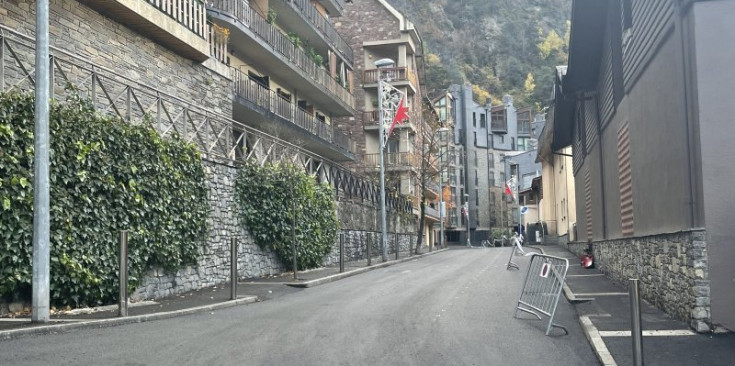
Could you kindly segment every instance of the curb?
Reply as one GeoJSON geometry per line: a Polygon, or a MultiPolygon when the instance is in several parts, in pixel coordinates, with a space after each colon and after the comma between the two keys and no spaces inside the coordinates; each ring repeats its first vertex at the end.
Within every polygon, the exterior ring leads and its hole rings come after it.
{"type": "Polygon", "coordinates": [[[370,266],[321,278],[302,282],[290,282],[285,284],[289,286],[299,288],[307,288],[314,287],[346,278],[374,270],[387,267],[408,261],[419,259],[425,256],[433,255],[442,252],[449,250],[449,248],[442,249],[414,256],[407,257],[397,260],[385,262],[370,266]]]}
{"type": "Polygon", "coordinates": [[[256,296],[249,296],[218,303],[173,311],[117,318],[112,318],[86,321],[82,321],[71,323],[42,326],[4,331],[0,331],[0,340],[10,340],[29,335],[47,334],[51,333],[62,332],[79,329],[99,328],[165,319],[198,313],[223,309],[245,304],[255,303],[258,300],[256,296]]]}

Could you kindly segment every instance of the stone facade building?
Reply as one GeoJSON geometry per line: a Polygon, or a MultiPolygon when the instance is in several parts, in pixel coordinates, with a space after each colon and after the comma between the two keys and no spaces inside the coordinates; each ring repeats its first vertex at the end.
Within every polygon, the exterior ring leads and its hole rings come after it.
{"type": "MultiPolygon", "coordinates": [[[[335,23],[336,27],[355,51],[354,69],[357,76],[354,91],[357,112],[355,117],[339,119],[338,126],[348,132],[355,144],[356,161],[349,166],[378,179],[379,159],[379,133],[378,80],[384,80],[404,94],[409,117],[404,123],[396,125],[394,132],[387,140],[385,154],[386,191],[408,196],[413,201],[414,213],[418,218],[420,201],[422,196],[421,175],[436,173],[434,163],[426,167],[423,146],[433,132],[423,117],[425,100],[422,81],[423,67],[423,41],[418,31],[408,19],[385,0],[355,0],[345,5],[344,15],[335,23]],[[388,58],[394,64],[379,69],[374,62],[388,58]]],[[[438,211],[430,209],[425,217],[423,245],[435,242],[433,227],[438,221],[438,211]]],[[[432,201],[438,197],[438,192],[427,192],[428,199],[432,201]]]]}

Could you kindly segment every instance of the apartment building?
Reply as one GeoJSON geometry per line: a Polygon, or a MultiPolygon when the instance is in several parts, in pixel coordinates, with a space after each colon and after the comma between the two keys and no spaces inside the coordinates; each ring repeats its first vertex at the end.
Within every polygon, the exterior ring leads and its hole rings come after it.
{"type": "Polygon", "coordinates": [[[355,112],[353,67],[354,55],[352,48],[335,30],[332,20],[342,15],[344,8],[344,0],[209,0],[207,14],[218,29],[224,29],[229,38],[225,62],[230,66],[234,85],[233,118],[242,123],[293,143],[326,158],[337,161],[354,160],[350,138],[335,127],[333,120],[339,117],[353,116],[355,112]]]}
{"type": "MultiPolygon", "coordinates": [[[[408,19],[385,0],[357,0],[346,4],[344,14],[338,23],[337,29],[345,38],[355,51],[354,71],[358,75],[354,89],[355,103],[358,111],[354,118],[341,118],[337,124],[349,133],[355,145],[356,161],[348,166],[377,178],[379,166],[379,121],[378,92],[379,80],[385,81],[405,95],[405,105],[408,109],[408,119],[395,127],[394,131],[388,139],[384,157],[387,194],[403,194],[413,199],[414,214],[419,215],[419,204],[422,194],[421,182],[423,147],[433,132],[423,118],[422,110],[424,101],[421,78],[423,71],[422,51],[423,41],[418,31],[408,19]],[[378,67],[375,61],[389,59],[394,63],[386,67],[378,67]]],[[[429,237],[428,233],[438,220],[438,211],[432,211],[427,217],[424,239],[429,237]]],[[[431,191],[427,193],[432,201],[438,197],[438,192],[431,191]]],[[[430,164],[429,169],[435,172],[436,164],[430,164]]]]}
{"type": "Polygon", "coordinates": [[[484,106],[480,105],[474,100],[473,92],[470,85],[451,85],[449,89],[452,105],[451,110],[454,122],[453,131],[453,171],[450,175],[451,195],[453,207],[450,211],[450,225],[447,231],[448,242],[467,243],[468,233],[470,242],[477,243],[488,238],[491,226],[489,174],[490,170],[488,156],[490,145],[489,132],[490,116],[489,105],[484,106]]]}

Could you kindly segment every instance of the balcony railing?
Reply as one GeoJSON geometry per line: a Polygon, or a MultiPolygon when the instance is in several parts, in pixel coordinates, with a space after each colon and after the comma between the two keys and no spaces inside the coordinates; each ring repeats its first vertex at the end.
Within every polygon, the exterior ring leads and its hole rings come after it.
{"type": "Polygon", "coordinates": [[[337,130],[332,126],[320,120],[290,101],[281,97],[275,92],[252,80],[246,75],[239,71],[234,71],[235,85],[235,91],[237,95],[263,108],[325,140],[349,152],[351,144],[348,136],[337,130]]]}
{"type": "Polygon", "coordinates": [[[352,65],[354,61],[354,52],[347,42],[344,40],[334,28],[327,18],[324,17],[312,4],[312,0],[292,0],[291,5],[299,11],[316,27],[344,58],[346,60],[352,65]]]}
{"type": "Polygon", "coordinates": [[[215,59],[222,63],[226,63],[227,53],[227,44],[228,38],[226,33],[226,29],[222,29],[222,28],[208,21],[207,27],[208,25],[207,39],[210,49],[210,56],[215,59]]]}
{"type": "MultiPolygon", "coordinates": [[[[375,110],[376,111],[367,111],[363,112],[363,127],[375,127],[379,125],[380,115],[379,111],[375,110]]],[[[403,124],[407,125],[419,119],[419,114],[410,112],[410,107],[408,112],[409,116],[408,120],[404,121],[403,124]]],[[[398,124],[396,128],[400,128],[398,124]]]]}
{"type": "Polygon", "coordinates": [[[363,71],[363,84],[373,84],[377,83],[380,76],[383,80],[400,81],[409,81],[414,85],[418,85],[415,73],[406,67],[398,67],[394,68],[386,68],[366,70],[363,71]]]}
{"type": "MultiPolygon", "coordinates": [[[[400,167],[409,168],[411,167],[420,168],[421,162],[421,157],[418,153],[401,152],[397,153],[385,153],[384,156],[385,167],[400,167]]],[[[369,166],[379,166],[379,154],[375,153],[376,154],[365,154],[365,164],[369,166]]]]}
{"type": "Polygon", "coordinates": [[[294,45],[292,41],[278,29],[270,24],[256,12],[250,8],[248,1],[244,0],[209,0],[212,8],[227,13],[253,32],[259,38],[271,46],[273,51],[279,53],[311,79],[326,89],[329,93],[343,101],[354,109],[354,97],[348,90],[334,80],[328,72],[321,65],[317,65],[312,58],[308,56],[306,52],[294,45]]]}
{"type": "Polygon", "coordinates": [[[206,9],[204,1],[199,0],[146,0],[146,1],[202,38],[207,38],[207,33],[206,9]]]}

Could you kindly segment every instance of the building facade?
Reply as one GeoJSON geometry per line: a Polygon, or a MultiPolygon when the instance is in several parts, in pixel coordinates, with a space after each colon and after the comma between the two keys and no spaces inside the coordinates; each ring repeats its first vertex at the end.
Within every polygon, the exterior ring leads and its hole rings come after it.
{"type": "MultiPolygon", "coordinates": [[[[420,202],[424,193],[432,203],[438,196],[438,191],[432,185],[422,181],[422,175],[437,173],[434,160],[429,165],[422,146],[432,137],[433,131],[424,118],[424,96],[423,85],[420,77],[423,73],[423,41],[418,31],[408,19],[385,0],[357,0],[345,4],[344,16],[336,23],[337,29],[345,38],[355,53],[354,69],[358,76],[354,90],[357,114],[353,117],[339,119],[339,125],[348,132],[355,143],[356,161],[348,165],[378,180],[379,164],[379,121],[378,92],[379,80],[383,80],[405,95],[405,105],[408,109],[408,119],[401,124],[397,124],[392,135],[388,137],[384,156],[387,194],[407,195],[412,200],[415,217],[420,216],[420,202]],[[394,64],[379,68],[375,61],[389,59],[394,64]]],[[[430,207],[426,211],[422,245],[434,242],[433,227],[439,220],[437,211],[430,207]]]]}
{"type": "Polygon", "coordinates": [[[578,245],[571,246],[576,250],[592,245],[599,268],[622,283],[629,278],[640,278],[643,297],[675,318],[686,321],[700,333],[719,325],[735,330],[735,267],[731,264],[735,256],[735,195],[725,193],[735,182],[735,166],[721,149],[729,144],[729,130],[733,100],[729,87],[735,80],[731,62],[735,57],[735,48],[722,46],[730,44],[735,32],[729,24],[735,13],[735,1],[611,0],[600,4],[578,1],[573,2],[569,64],[561,85],[565,101],[557,104],[552,148],[572,145],[573,171],[576,188],[578,245]]]}

